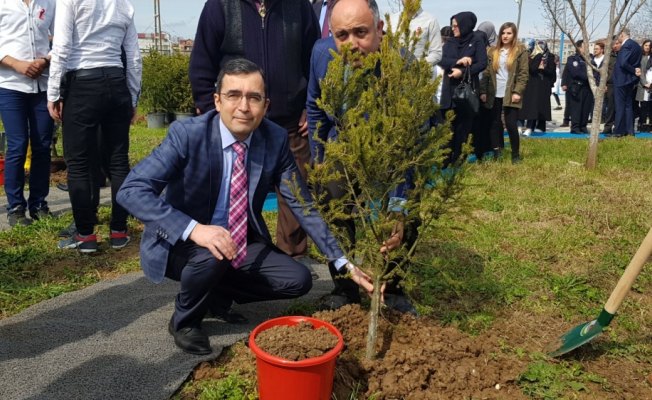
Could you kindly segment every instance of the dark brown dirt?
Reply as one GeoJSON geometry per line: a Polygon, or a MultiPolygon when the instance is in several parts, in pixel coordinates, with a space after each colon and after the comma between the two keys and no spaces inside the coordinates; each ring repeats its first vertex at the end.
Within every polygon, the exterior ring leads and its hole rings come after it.
{"type": "MultiPolygon", "coordinates": [[[[344,338],[345,349],[337,361],[333,397],[340,400],[349,398],[382,400],[415,399],[526,399],[517,382],[518,376],[524,372],[531,361],[530,357],[518,355],[542,351],[545,346],[571,327],[552,316],[534,315],[516,310],[497,319],[491,328],[476,337],[464,333],[453,327],[442,327],[439,322],[430,319],[396,315],[384,315],[380,322],[377,360],[370,362],[364,359],[368,319],[368,313],[357,306],[346,306],[336,311],[316,313],[314,317],[330,322],[339,329],[344,338]]],[[[652,367],[649,360],[613,357],[605,354],[605,347],[620,346],[604,335],[563,359],[578,364],[587,372],[606,378],[606,382],[586,382],[587,391],[573,391],[572,399],[652,399],[652,367]]],[[[194,381],[205,379],[222,379],[235,372],[243,379],[256,382],[255,359],[251,351],[240,342],[224,352],[215,362],[201,364],[192,375],[194,381]]],[[[197,398],[198,392],[189,391],[182,394],[184,400],[197,398]]],[[[641,339],[647,341],[652,340],[651,336],[641,339]]]]}
{"type": "Polygon", "coordinates": [[[311,322],[303,321],[298,324],[293,326],[283,325],[276,326],[261,332],[257,335],[255,341],[257,346],[262,350],[271,355],[292,361],[300,361],[309,358],[321,356],[336,346],[338,338],[323,326],[315,330],[311,322]]]}

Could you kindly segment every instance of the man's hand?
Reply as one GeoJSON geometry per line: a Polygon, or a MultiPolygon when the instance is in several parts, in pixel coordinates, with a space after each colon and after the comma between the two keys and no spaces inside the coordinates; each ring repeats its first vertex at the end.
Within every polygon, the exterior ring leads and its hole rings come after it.
{"type": "Polygon", "coordinates": [[[55,102],[48,101],[47,107],[51,118],[58,122],[60,122],[62,117],[63,105],[63,103],[59,100],[55,102]]]}
{"type": "Polygon", "coordinates": [[[513,93],[511,97],[512,103],[519,103],[521,100],[521,96],[519,94],[513,93]]]}
{"type": "Polygon", "coordinates": [[[346,267],[350,274],[352,280],[366,291],[370,295],[372,294],[374,289],[373,285],[373,281],[370,276],[366,274],[366,273],[356,266],[349,262],[346,267]]]}
{"type": "Polygon", "coordinates": [[[383,246],[381,246],[380,251],[381,253],[385,254],[392,250],[398,248],[401,244],[403,240],[404,232],[404,225],[402,221],[397,221],[394,226],[390,238],[383,242],[383,246]]]}
{"type": "Polygon", "coordinates": [[[194,228],[188,238],[198,245],[206,248],[219,260],[227,259],[231,260],[237,255],[237,248],[234,241],[232,239],[229,231],[220,226],[197,224],[194,228]]]}
{"type": "Polygon", "coordinates": [[[456,62],[456,65],[469,66],[472,64],[472,58],[467,56],[468,57],[463,57],[456,62]]]}
{"type": "Polygon", "coordinates": [[[487,99],[487,95],[485,94],[481,94],[480,97],[481,102],[486,103],[487,99]]]}
{"type": "Polygon", "coordinates": [[[448,76],[450,78],[460,79],[463,75],[463,73],[460,69],[456,68],[453,68],[448,76]]]}
{"type": "Polygon", "coordinates": [[[636,68],[635,71],[635,75],[638,77],[640,77],[642,73],[641,68],[636,68]]]}
{"type": "Polygon", "coordinates": [[[300,137],[305,137],[308,135],[308,131],[307,114],[306,110],[304,109],[301,115],[298,126],[298,133],[302,136],[300,137]]]}
{"type": "Polygon", "coordinates": [[[568,89],[566,85],[565,85],[561,86],[561,87],[563,91],[567,91],[567,89],[568,89]]]}
{"type": "Polygon", "coordinates": [[[129,124],[134,125],[137,119],[137,107],[133,107],[133,112],[132,117],[129,124]]]}

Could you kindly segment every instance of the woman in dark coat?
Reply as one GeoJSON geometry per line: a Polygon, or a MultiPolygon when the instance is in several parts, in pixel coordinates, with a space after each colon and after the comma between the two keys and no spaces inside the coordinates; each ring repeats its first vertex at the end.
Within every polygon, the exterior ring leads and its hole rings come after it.
{"type": "MultiPolygon", "coordinates": [[[[454,35],[444,44],[442,58],[440,65],[445,71],[442,88],[440,104],[443,111],[455,110],[455,105],[452,100],[452,94],[455,88],[461,83],[465,69],[469,68],[475,88],[479,87],[478,75],[486,68],[487,58],[485,42],[481,35],[473,32],[478,18],[471,12],[461,12],[451,17],[451,27],[454,35]]],[[[464,115],[460,112],[456,112],[453,122],[453,137],[450,144],[451,152],[444,164],[444,168],[457,161],[461,153],[462,146],[467,140],[473,124],[473,115],[464,115]]]]}
{"type": "Polygon", "coordinates": [[[554,57],[548,50],[547,44],[543,41],[539,41],[535,44],[534,49],[530,55],[529,66],[529,79],[523,97],[523,104],[518,119],[527,120],[526,130],[523,135],[527,136],[536,129],[546,132],[545,122],[552,120],[551,115],[550,93],[556,79],[556,68],[554,57]]]}

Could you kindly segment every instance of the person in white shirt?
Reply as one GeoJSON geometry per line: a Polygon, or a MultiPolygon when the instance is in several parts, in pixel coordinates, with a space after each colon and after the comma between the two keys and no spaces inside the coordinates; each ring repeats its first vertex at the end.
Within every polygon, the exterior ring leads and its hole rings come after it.
{"type": "MultiPolygon", "coordinates": [[[[440,33],[440,27],[436,18],[431,14],[420,8],[410,22],[410,31],[419,33],[420,37],[414,48],[414,54],[417,58],[425,54],[425,58],[433,67],[433,79],[436,75],[434,68],[442,59],[442,49],[443,45],[440,33]],[[428,43],[427,50],[425,49],[428,43]]],[[[390,16],[391,23],[394,30],[398,28],[400,13],[397,13],[390,16]]]]}
{"type": "Polygon", "coordinates": [[[48,35],[52,32],[55,10],[55,0],[4,0],[0,4],[0,113],[6,133],[5,170],[5,190],[8,202],[7,211],[9,225],[26,225],[32,222],[25,216],[28,209],[34,221],[50,214],[46,199],[49,193],[50,149],[54,124],[48,113],[46,96],[48,69],[50,63],[48,35]],[[32,156],[29,179],[29,197],[26,201],[24,194],[25,178],[24,166],[29,143],[32,156]]]}
{"type": "Polygon", "coordinates": [[[77,233],[59,243],[59,249],[77,249],[85,253],[97,252],[97,238],[93,230],[97,221],[96,208],[92,199],[92,165],[99,157],[97,148],[107,155],[112,192],[112,212],[110,226],[110,245],[114,248],[123,248],[130,240],[126,230],[127,211],[115,201],[115,195],[129,172],[128,150],[130,124],[135,114],[141,83],[142,65],[134,22],[134,8],[128,0],[58,0],[57,5],[48,91],[48,110],[54,119],[63,121],[64,156],[68,167],[68,188],[77,233]],[[101,140],[98,146],[98,128],[102,131],[101,140]],[[124,51],[124,62],[121,57],[124,51]]]}

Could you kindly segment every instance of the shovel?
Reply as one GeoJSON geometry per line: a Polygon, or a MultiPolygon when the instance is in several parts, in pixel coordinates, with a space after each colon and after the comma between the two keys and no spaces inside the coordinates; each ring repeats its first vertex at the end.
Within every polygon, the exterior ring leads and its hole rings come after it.
{"type": "Polygon", "coordinates": [[[609,325],[640,272],[642,268],[652,253],[652,228],[651,228],[623,274],[609,298],[603,309],[596,319],[586,323],[577,326],[563,335],[554,343],[547,348],[556,349],[547,353],[552,357],[556,357],[566,353],[590,341],[601,333],[605,327],[609,325]]]}

